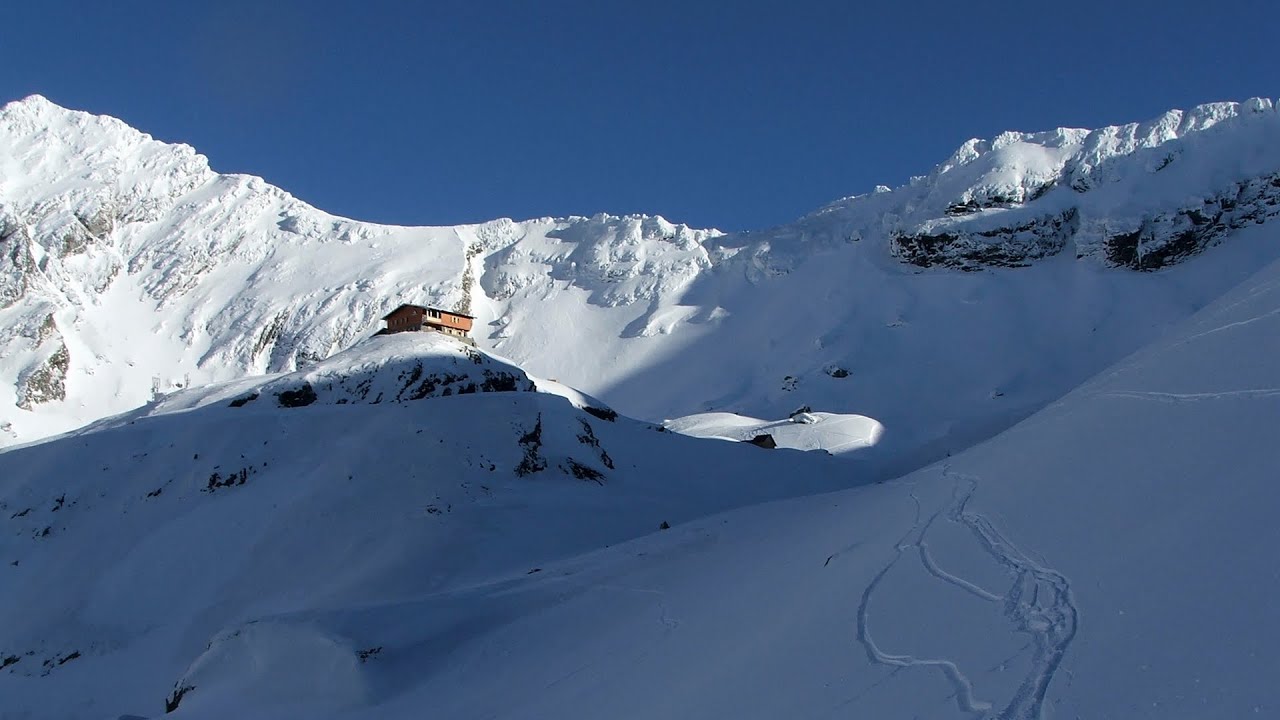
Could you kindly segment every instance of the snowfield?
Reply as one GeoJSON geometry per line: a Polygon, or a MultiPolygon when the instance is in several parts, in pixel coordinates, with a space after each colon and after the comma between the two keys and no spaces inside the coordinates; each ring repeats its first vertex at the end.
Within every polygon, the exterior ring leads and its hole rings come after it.
{"type": "Polygon", "coordinates": [[[946,162],[906,186],[842,200],[782,228],[728,235],[648,217],[578,217],[443,228],[382,227],[327,215],[256,178],[215,174],[192,148],[161,143],[112,119],[65,110],[34,96],[0,111],[0,720],[136,718],[780,718],[1200,719],[1280,716],[1280,576],[1275,573],[1280,485],[1280,113],[1269,99],[1208,105],[1128,126],[1015,134],[967,142],[946,162]],[[403,301],[436,304],[476,315],[475,347],[431,332],[374,336],[380,315],[403,301]],[[747,442],[768,433],[777,450],[747,442]]]}

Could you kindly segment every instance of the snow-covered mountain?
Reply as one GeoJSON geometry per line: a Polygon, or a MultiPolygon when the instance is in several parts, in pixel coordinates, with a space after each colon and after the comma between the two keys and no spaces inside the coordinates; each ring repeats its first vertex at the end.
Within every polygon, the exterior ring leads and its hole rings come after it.
{"type": "Polygon", "coordinates": [[[1209,105],[1140,125],[1005,136],[967,143],[947,162],[905,187],[842,200],[785,227],[733,236],[641,216],[507,221],[453,228],[382,227],[329,216],[252,177],[216,175],[193,149],[160,143],[119,123],[30,98],[0,109],[0,423],[11,446],[0,452],[0,719],[19,718],[524,718],[567,717],[1184,718],[1269,717],[1278,711],[1274,561],[1280,426],[1280,204],[1280,115],[1270,101],[1209,105]],[[476,347],[433,333],[371,337],[383,312],[406,300],[462,308],[477,316],[476,347]],[[769,432],[780,450],[690,436],[748,441],[769,432]]]}
{"type": "Polygon", "coordinates": [[[1207,105],[1145,122],[1090,131],[1065,129],[966,142],[948,161],[906,186],[842,200],[784,227],[738,235],[693,229],[655,217],[579,217],[432,228],[377,226],[327,215],[254,177],[217,175],[192,148],[159,142],[113,119],[69,111],[33,96],[0,111],[0,443],[29,442],[140,405],[177,388],[307,367],[375,332],[380,315],[404,300],[462,308],[476,315],[479,347],[500,352],[540,376],[559,379],[599,396],[624,413],[654,421],[709,410],[781,418],[800,406],[872,417],[886,427],[877,462],[905,469],[987,436],[1044,405],[1107,364],[1142,346],[1280,253],[1256,228],[1280,214],[1280,114],[1269,99],[1207,105]]]}
{"type": "MultiPolygon", "coordinates": [[[[889,483],[734,510],[545,568],[534,583],[472,589],[474,611],[455,614],[464,638],[400,697],[346,717],[407,717],[426,707],[446,717],[777,718],[988,718],[1006,720],[1065,718],[1185,719],[1271,717],[1280,712],[1277,575],[1280,444],[1280,262],[1271,264],[1159,340],[1000,436],[949,459],[889,483]]],[[[327,627],[356,630],[331,615],[327,627]]]]}
{"type": "Polygon", "coordinates": [[[306,371],[175,393],[155,404],[58,439],[0,454],[0,718],[371,718],[819,717],[1044,719],[1053,717],[1198,718],[1271,717],[1279,707],[1275,558],[1280,461],[1280,265],[1277,260],[1154,343],[992,440],[897,480],[830,492],[855,482],[843,458],[692,438],[618,416],[570,392],[531,392],[521,371],[442,336],[375,337],[306,371]],[[477,392],[413,394],[426,378],[447,376],[477,392]],[[483,385],[499,369],[518,382],[483,385]]]}

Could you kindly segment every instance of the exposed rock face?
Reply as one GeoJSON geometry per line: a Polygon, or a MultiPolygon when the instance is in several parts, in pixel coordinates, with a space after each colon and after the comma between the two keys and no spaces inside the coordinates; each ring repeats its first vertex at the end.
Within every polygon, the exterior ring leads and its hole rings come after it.
{"type": "Polygon", "coordinates": [[[64,258],[84,253],[90,245],[107,240],[114,227],[114,210],[108,205],[84,215],[76,214],[60,231],[62,235],[62,242],[58,257],[64,258]]]}
{"type": "Polygon", "coordinates": [[[1063,250],[1078,228],[1078,211],[1071,209],[1061,214],[1042,218],[1018,225],[987,230],[966,232],[947,232],[892,235],[890,240],[892,252],[902,261],[921,267],[943,266],[969,271],[992,267],[1023,267],[1035,260],[1055,255],[1063,250]]]}
{"type": "MultiPolygon", "coordinates": [[[[1002,197],[998,202],[969,200],[948,206],[947,216],[958,219],[944,224],[928,223],[924,227],[945,229],[892,233],[889,241],[892,254],[904,262],[921,267],[945,267],[969,271],[998,267],[1024,267],[1036,260],[1058,254],[1075,242],[1079,260],[1094,254],[1092,234],[1101,233],[1101,256],[1108,265],[1140,271],[1151,271],[1177,264],[1220,242],[1234,230],[1275,220],[1280,214],[1280,173],[1272,173],[1233,182],[1226,189],[1207,193],[1201,201],[1166,211],[1151,212],[1129,221],[1136,225],[1133,229],[1116,232],[1117,220],[1075,205],[1062,212],[1025,221],[1017,221],[1024,213],[1005,213],[1016,221],[973,230],[963,217],[993,208],[1011,210],[1023,207],[1018,202],[1002,197]],[[1089,212],[1088,232],[1081,233],[1081,215],[1089,212]]],[[[1087,193],[1099,186],[1077,183],[1076,192],[1087,193]]],[[[1165,168],[1168,164],[1156,166],[1155,173],[1165,168]]]]}
{"type": "MultiPolygon", "coordinates": [[[[1234,182],[1227,190],[1211,194],[1193,205],[1141,217],[1133,230],[1114,232],[1114,223],[1095,220],[1094,225],[1105,227],[1101,250],[1107,264],[1138,271],[1151,271],[1174,265],[1204,251],[1238,229],[1275,220],[1280,214],[1280,172],[1234,182]]],[[[955,230],[893,234],[890,238],[891,252],[902,261],[920,267],[946,267],[969,271],[998,267],[1025,267],[1036,260],[1056,255],[1079,239],[1081,209],[1072,207],[1062,213],[981,230],[968,230],[964,224],[955,225],[955,230]]],[[[967,215],[994,205],[969,204],[948,206],[948,215],[967,215]]],[[[1089,257],[1088,242],[1081,241],[1077,258],[1089,257]]],[[[999,207],[1014,208],[1015,203],[1005,202],[999,207]]]]}
{"type": "Polygon", "coordinates": [[[317,396],[312,386],[308,383],[304,383],[297,388],[289,390],[283,390],[277,393],[277,399],[279,406],[288,408],[303,407],[307,406],[313,403],[317,400],[317,396]]]}
{"type": "Polygon", "coordinates": [[[841,200],[797,223],[801,236],[824,245],[884,237],[893,256],[913,266],[974,270],[1024,266],[1074,247],[1076,258],[1139,271],[1152,270],[1185,260],[1237,229],[1275,218],[1276,177],[1280,172],[1280,114],[1271,99],[1256,99],[1241,103],[1213,103],[1187,111],[1173,110],[1149,122],[1089,130],[1065,128],[1043,133],[1006,132],[991,140],[971,139],[928,175],[915,178],[906,187],[841,200]]]}
{"type": "Polygon", "coordinates": [[[1280,173],[1238,182],[1232,191],[1208,198],[1197,205],[1144,219],[1140,226],[1131,232],[1117,234],[1107,238],[1105,245],[1106,259],[1113,265],[1141,271],[1156,270],[1189,258],[1218,243],[1233,230],[1274,220],[1280,216],[1280,173]]]}
{"type": "Polygon", "coordinates": [[[30,284],[29,276],[36,268],[30,249],[30,237],[25,227],[13,221],[6,222],[0,219],[0,310],[14,305],[25,297],[30,284]]]}
{"type": "Polygon", "coordinates": [[[28,373],[20,377],[17,386],[17,407],[30,411],[36,405],[47,402],[64,400],[66,396],[66,379],[70,364],[70,355],[65,345],[59,340],[52,354],[42,363],[36,366],[28,373]]]}

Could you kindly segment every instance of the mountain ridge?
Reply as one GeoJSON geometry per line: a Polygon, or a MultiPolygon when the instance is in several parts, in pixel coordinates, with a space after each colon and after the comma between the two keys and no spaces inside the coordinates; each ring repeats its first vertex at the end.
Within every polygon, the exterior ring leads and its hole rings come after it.
{"type": "Polygon", "coordinates": [[[62,109],[42,98],[28,98],[0,109],[0,342],[0,445],[32,440],[137,406],[181,387],[307,367],[373,333],[380,315],[403,300],[470,309],[477,316],[477,341],[544,376],[562,379],[648,421],[714,409],[775,418],[802,404],[885,419],[894,453],[936,447],[952,430],[919,430],[921,418],[891,408],[889,393],[921,377],[932,328],[949,322],[946,305],[984,307],[968,334],[997,344],[1013,339],[984,327],[1001,313],[991,302],[1024,304],[1064,330],[1033,329],[1043,350],[1026,360],[1040,364],[1089,340],[1109,347],[1038,389],[1022,395],[1009,384],[1032,385],[1025,370],[1007,368],[991,378],[975,377],[977,358],[964,359],[943,384],[986,385],[980,397],[922,409],[922,414],[970,433],[1033,410],[1206,302],[1272,255],[1260,242],[1200,262],[1221,267],[1189,279],[1135,280],[1124,269],[1149,271],[1198,258],[1206,248],[1276,217],[1279,117],[1271,100],[1210,104],[1150,121],[1089,131],[1003,134],[991,141],[968,141],[932,172],[898,188],[839,200],[788,225],[743,234],[694,229],[654,216],[580,216],[418,228],[362,223],[329,215],[250,175],[219,175],[190,147],[163,144],[117,120],[62,109]],[[1040,297],[1029,276],[1041,274],[1063,297],[1040,297]],[[1103,318],[1107,297],[1124,305],[1122,322],[1103,318]],[[1110,324],[1117,339],[1096,340],[1087,326],[1110,324]],[[1096,309],[1055,319],[1061,302],[1096,309]],[[1016,407],[991,410],[987,396],[997,394],[1016,407]],[[952,278],[950,270],[977,271],[978,282],[952,278]],[[665,379],[657,385],[641,380],[659,371],[665,379]],[[825,370],[844,370],[840,383],[825,370]],[[944,274],[912,280],[919,271],[944,274]]]}
{"type": "MultiPolygon", "coordinates": [[[[1084,189],[1020,135],[963,154],[953,194],[938,179],[853,199],[782,228],[730,236],[673,225],[660,218],[599,216],[441,228],[376,227],[326,215],[263,183],[206,173],[163,146],[123,154],[106,138],[57,151],[49,138],[13,142],[0,111],[0,208],[5,286],[22,290],[0,310],[0,419],[20,445],[0,449],[0,614],[0,652],[0,715],[39,718],[420,717],[426,709],[451,717],[1001,717],[1236,717],[1274,710],[1274,596],[1276,423],[1280,386],[1280,260],[1273,189],[1277,112],[1262,102],[1203,128],[1102,162],[1084,189]],[[433,332],[371,336],[381,312],[404,300],[467,308],[476,318],[475,347],[433,332]],[[777,450],[687,435],[745,440],[775,431],[777,450]]],[[[1050,137],[1084,148],[1087,134],[1050,137]]]]}

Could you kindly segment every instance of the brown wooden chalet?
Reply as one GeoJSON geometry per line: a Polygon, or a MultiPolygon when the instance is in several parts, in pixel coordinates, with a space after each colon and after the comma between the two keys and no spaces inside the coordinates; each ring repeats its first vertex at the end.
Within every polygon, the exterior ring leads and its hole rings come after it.
{"type": "Polygon", "coordinates": [[[386,323],[386,327],[378,334],[389,334],[402,332],[435,331],[462,338],[469,339],[469,333],[473,324],[473,316],[457,312],[410,304],[402,304],[382,318],[386,323]]]}

